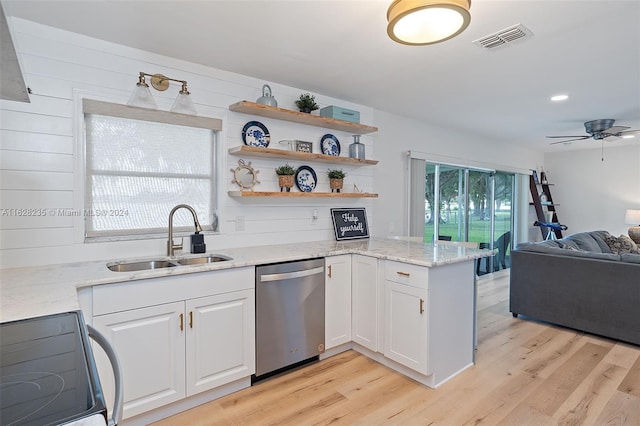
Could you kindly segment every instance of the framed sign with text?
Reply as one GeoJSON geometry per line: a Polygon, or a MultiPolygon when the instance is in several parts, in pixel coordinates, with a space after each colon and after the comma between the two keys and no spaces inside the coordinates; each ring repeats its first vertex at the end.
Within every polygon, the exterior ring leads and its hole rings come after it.
{"type": "Polygon", "coordinates": [[[367,223],[365,208],[331,208],[331,213],[334,229],[335,236],[337,241],[343,240],[369,238],[369,233],[367,223]]]}
{"type": "Polygon", "coordinates": [[[295,143],[295,151],[299,152],[312,153],[312,146],[313,146],[312,142],[302,141],[296,140],[295,143]]]}

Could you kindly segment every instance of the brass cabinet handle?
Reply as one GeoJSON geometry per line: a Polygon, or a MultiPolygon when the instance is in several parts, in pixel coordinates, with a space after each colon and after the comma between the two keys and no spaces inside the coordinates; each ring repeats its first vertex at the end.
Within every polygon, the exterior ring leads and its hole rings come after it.
{"type": "Polygon", "coordinates": [[[189,313],[189,324],[190,328],[193,328],[193,313],[191,310],[189,313]]]}
{"type": "Polygon", "coordinates": [[[332,265],[329,265],[328,268],[328,277],[331,278],[332,278],[332,265]]]}
{"type": "Polygon", "coordinates": [[[180,331],[183,331],[184,329],[184,317],[182,313],[179,315],[180,319],[180,331]]]}
{"type": "Polygon", "coordinates": [[[422,314],[424,313],[424,299],[420,298],[420,300],[419,313],[422,314]]]}
{"type": "Polygon", "coordinates": [[[405,277],[410,277],[410,273],[403,272],[399,271],[397,271],[397,274],[405,277]]]}

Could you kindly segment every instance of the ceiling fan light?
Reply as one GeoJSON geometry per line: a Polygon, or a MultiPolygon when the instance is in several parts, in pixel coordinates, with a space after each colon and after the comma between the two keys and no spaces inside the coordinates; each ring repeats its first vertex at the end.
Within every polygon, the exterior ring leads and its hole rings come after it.
{"type": "Polygon", "coordinates": [[[398,43],[410,45],[426,45],[441,42],[454,37],[466,29],[470,22],[470,0],[395,0],[390,6],[387,12],[388,25],[387,32],[390,38],[398,43]]]}

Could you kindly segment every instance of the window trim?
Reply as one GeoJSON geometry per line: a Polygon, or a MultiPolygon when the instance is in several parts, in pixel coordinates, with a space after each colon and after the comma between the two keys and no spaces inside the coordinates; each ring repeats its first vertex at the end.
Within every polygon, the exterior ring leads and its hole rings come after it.
{"type": "Polygon", "coordinates": [[[209,129],[215,131],[222,131],[222,120],[214,118],[197,116],[143,108],[94,100],[86,98],[82,100],[83,110],[83,114],[93,114],[137,120],[190,127],[209,129]]]}

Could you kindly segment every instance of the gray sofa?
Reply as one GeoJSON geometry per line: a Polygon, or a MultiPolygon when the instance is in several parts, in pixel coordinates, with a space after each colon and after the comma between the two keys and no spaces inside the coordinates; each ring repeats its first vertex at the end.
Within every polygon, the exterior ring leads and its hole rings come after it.
{"type": "Polygon", "coordinates": [[[604,230],[574,234],[559,240],[519,244],[511,253],[510,298],[510,310],[514,317],[521,315],[602,336],[640,345],[640,255],[633,251],[639,248],[621,237],[617,239],[604,230]]]}

